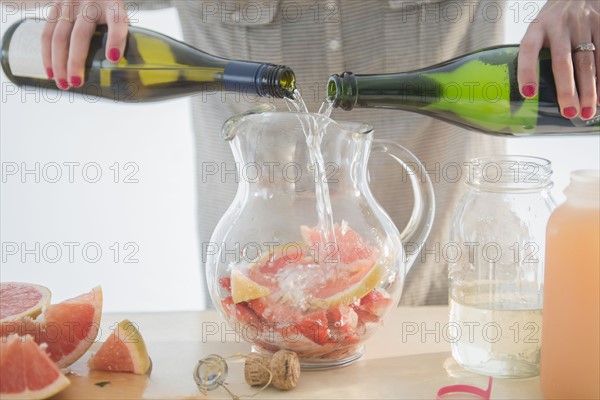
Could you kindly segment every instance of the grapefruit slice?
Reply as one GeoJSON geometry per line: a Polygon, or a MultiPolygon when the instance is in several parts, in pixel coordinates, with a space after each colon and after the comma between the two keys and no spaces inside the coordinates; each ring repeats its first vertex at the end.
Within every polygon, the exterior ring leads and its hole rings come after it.
{"type": "Polygon", "coordinates": [[[271,291],[266,287],[255,282],[238,271],[234,270],[231,276],[231,291],[233,300],[235,304],[246,301],[252,300],[269,295],[271,291]]]}
{"type": "Polygon", "coordinates": [[[10,335],[0,342],[0,399],[45,399],[61,391],[70,384],[69,380],[65,377],[46,353],[36,344],[31,336],[10,335]]]}
{"type": "Polygon", "coordinates": [[[96,370],[116,372],[129,372],[137,374],[144,374],[149,373],[151,366],[151,361],[143,338],[136,326],[128,320],[123,320],[118,324],[116,328],[102,345],[96,354],[89,359],[88,364],[91,370],[96,370]]]}
{"type": "Polygon", "coordinates": [[[325,249],[324,256],[331,257],[339,254],[340,262],[348,264],[358,260],[371,258],[373,250],[363,239],[358,233],[350,228],[345,220],[340,224],[334,224],[334,231],[336,243],[329,244],[335,246],[334,252],[327,246],[323,246],[320,233],[316,230],[304,225],[300,227],[302,237],[308,246],[313,246],[318,243],[325,249]]]}
{"type": "Polygon", "coordinates": [[[33,320],[27,317],[19,321],[2,323],[0,327],[1,336],[6,336],[13,333],[17,333],[22,336],[29,333],[38,344],[46,343],[46,350],[52,360],[61,368],[67,367],[81,357],[93,343],[98,333],[100,324],[102,305],[102,292],[100,287],[96,287],[90,292],[48,307],[37,319],[33,320]]]}
{"type": "Polygon", "coordinates": [[[392,299],[381,292],[382,291],[373,290],[360,299],[360,308],[367,312],[372,314],[379,318],[383,316],[385,312],[390,306],[392,302],[392,299]]]}
{"type": "Polygon", "coordinates": [[[348,287],[349,280],[339,279],[322,288],[315,292],[314,296],[309,303],[312,308],[330,309],[342,305],[349,305],[359,300],[373,290],[385,276],[387,269],[383,264],[376,264],[372,263],[362,263],[362,269],[357,272],[355,278],[349,283],[356,282],[348,287]]]}
{"type": "MultiPolygon", "coordinates": [[[[340,262],[336,266],[332,278],[323,284],[311,291],[313,298],[310,302],[311,308],[331,309],[343,305],[348,305],[354,303],[373,290],[386,275],[386,266],[382,264],[376,264],[377,251],[366,243],[360,235],[349,227],[345,220],[340,224],[335,224],[334,229],[336,240],[336,249],[338,253],[340,262]]],[[[307,226],[301,226],[301,235],[306,243],[311,246],[320,245],[321,237],[318,231],[307,226]]]]}
{"type": "Polygon", "coordinates": [[[49,303],[51,296],[50,290],[43,286],[28,283],[8,282],[0,283],[0,322],[16,321],[26,317],[36,318],[49,303]]]}
{"type": "Polygon", "coordinates": [[[275,290],[279,289],[279,283],[277,279],[277,274],[288,267],[295,265],[304,265],[313,262],[310,252],[306,245],[294,242],[290,242],[285,245],[273,247],[270,251],[266,253],[257,261],[250,265],[247,272],[249,279],[271,290],[275,290]]]}
{"type": "Polygon", "coordinates": [[[330,332],[328,328],[328,322],[326,312],[321,310],[305,315],[303,319],[296,323],[296,327],[301,334],[305,337],[320,345],[326,344],[330,339],[330,332]]]}

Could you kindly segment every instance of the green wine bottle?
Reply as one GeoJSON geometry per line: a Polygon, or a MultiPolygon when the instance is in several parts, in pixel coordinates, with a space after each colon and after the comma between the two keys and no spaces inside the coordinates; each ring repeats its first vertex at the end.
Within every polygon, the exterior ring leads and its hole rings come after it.
{"type": "MultiPolygon", "coordinates": [[[[92,39],[87,59],[83,86],[71,90],[91,96],[107,98],[125,102],[140,102],[164,100],[203,92],[234,91],[250,95],[267,96],[280,98],[291,97],[295,87],[295,75],[289,67],[262,63],[230,60],[213,56],[186,44],[151,30],[130,26],[123,58],[116,64],[105,58],[105,45],[107,37],[107,26],[99,26],[92,39]]],[[[43,88],[56,88],[55,82],[48,79],[42,64],[40,42],[44,21],[32,19],[25,19],[9,27],[4,36],[0,56],[2,67],[8,78],[17,85],[27,85],[43,88]]]]}
{"type": "Polygon", "coordinates": [[[348,110],[355,108],[384,108],[411,111],[442,120],[469,129],[491,134],[510,135],[558,134],[600,134],[600,114],[596,114],[593,118],[585,121],[579,118],[567,119],[560,115],[549,50],[544,49],[539,55],[539,83],[538,94],[533,98],[524,98],[520,95],[517,78],[518,45],[487,48],[423,69],[402,73],[374,75],[355,75],[348,72],[330,77],[327,88],[327,97],[332,106],[348,110]]]}

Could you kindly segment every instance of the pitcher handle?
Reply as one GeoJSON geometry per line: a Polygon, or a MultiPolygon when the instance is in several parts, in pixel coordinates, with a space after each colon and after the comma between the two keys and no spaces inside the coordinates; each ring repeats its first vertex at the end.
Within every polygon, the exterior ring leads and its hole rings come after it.
{"type": "Polygon", "coordinates": [[[410,218],[406,226],[402,231],[400,235],[402,243],[406,253],[407,244],[413,246],[414,250],[406,258],[406,271],[407,273],[415,260],[424,244],[431,230],[435,213],[435,198],[432,183],[427,173],[423,174],[424,179],[420,179],[416,171],[425,171],[424,167],[417,157],[408,150],[393,141],[387,140],[373,139],[372,152],[381,152],[388,155],[399,163],[406,171],[410,179],[413,190],[414,198],[414,207],[410,218]]]}

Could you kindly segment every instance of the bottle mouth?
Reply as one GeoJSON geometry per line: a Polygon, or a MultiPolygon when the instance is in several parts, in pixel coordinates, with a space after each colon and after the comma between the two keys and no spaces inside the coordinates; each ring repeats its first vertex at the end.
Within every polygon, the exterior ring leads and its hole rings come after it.
{"type": "Polygon", "coordinates": [[[506,155],[499,156],[475,158],[464,164],[467,170],[466,184],[478,189],[493,191],[523,191],[538,190],[552,187],[552,167],[550,161],[542,158],[530,156],[506,155]]]}
{"type": "Polygon", "coordinates": [[[598,206],[598,200],[600,197],[600,170],[577,170],[570,173],[570,185],[565,189],[564,193],[568,196],[572,195],[576,197],[578,203],[589,203],[598,206]]]}
{"type": "Polygon", "coordinates": [[[292,69],[286,66],[267,64],[266,69],[259,84],[260,91],[261,96],[268,96],[278,98],[293,98],[293,94],[296,88],[296,81],[295,74],[292,69]]]}
{"type": "Polygon", "coordinates": [[[330,77],[327,84],[327,101],[331,104],[333,108],[341,108],[348,111],[353,109],[356,103],[358,95],[358,89],[356,79],[352,72],[345,72],[340,75],[335,74],[330,77]]]}
{"type": "Polygon", "coordinates": [[[337,98],[337,94],[341,88],[339,88],[340,84],[340,79],[339,75],[335,74],[330,77],[327,86],[327,101],[335,108],[339,106],[339,98],[337,98]]]}

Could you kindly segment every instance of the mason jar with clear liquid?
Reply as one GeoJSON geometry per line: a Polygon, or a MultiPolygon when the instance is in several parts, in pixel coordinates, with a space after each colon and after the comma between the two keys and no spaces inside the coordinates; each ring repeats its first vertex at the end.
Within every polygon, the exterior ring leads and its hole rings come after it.
{"type": "Polygon", "coordinates": [[[550,162],[541,158],[522,156],[496,156],[498,157],[474,159],[464,165],[468,168],[467,191],[456,208],[451,227],[449,246],[455,249],[446,253],[449,268],[450,338],[453,357],[466,370],[497,377],[516,378],[535,376],[539,374],[542,320],[545,231],[548,220],[555,205],[550,193],[552,171],[550,162]]]}

